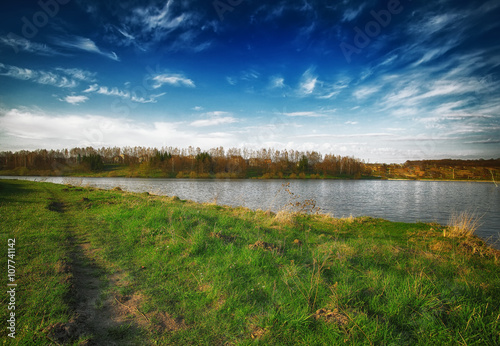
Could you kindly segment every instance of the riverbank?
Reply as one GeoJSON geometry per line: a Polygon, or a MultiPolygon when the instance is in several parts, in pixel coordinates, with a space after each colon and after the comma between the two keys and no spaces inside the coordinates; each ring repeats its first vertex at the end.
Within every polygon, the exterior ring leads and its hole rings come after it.
{"type": "Polygon", "coordinates": [[[0,172],[0,176],[17,177],[25,177],[29,176],[40,177],[89,178],[136,178],[159,179],[182,179],[186,180],[193,179],[211,179],[215,180],[238,179],[247,179],[280,180],[282,179],[289,180],[371,180],[408,181],[427,181],[431,182],[438,181],[463,182],[478,182],[495,184],[498,187],[498,182],[488,179],[460,179],[438,178],[383,178],[380,176],[365,175],[361,176],[350,176],[346,175],[338,176],[326,176],[319,174],[289,175],[275,175],[265,174],[258,176],[243,176],[236,174],[200,174],[188,172],[174,175],[161,172],[147,173],[123,171],[106,171],[98,172],[57,174],[56,172],[48,171],[44,172],[34,171],[21,171],[5,170],[0,172]]]}
{"type": "MultiPolygon", "coordinates": [[[[389,222],[368,217],[336,219],[323,215],[302,215],[284,211],[277,214],[184,201],[176,198],[23,181],[3,180],[0,184],[1,235],[7,249],[7,239],[16,239],[15,283],[19,289],[16,326],[16,341],[72,343],[87,340],[148,344],[246,344],[254,341],[264,344],[380,344],[389,343],[418,344],[499,343],[500,275],[499,254],[475,237],[445,237],[445,228],[435,224],[389,222]]],[[[6,307],[1,313],[2,320],[7,321],[9,312],[6,307]]],[[[1,304],[7,307],[9,297],[4,293],[1,304]]],[[[7,269],[6,249],[1,265],[7,269]]]]}

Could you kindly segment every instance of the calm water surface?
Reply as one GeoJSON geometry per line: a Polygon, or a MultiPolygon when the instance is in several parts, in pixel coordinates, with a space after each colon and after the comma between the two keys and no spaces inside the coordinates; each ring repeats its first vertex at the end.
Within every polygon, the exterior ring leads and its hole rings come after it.
{"type": "Polygon", "coordinates": [[[155,194],[174,196],[199,202],[217,201],[219,205],[243,206],[255,209],[270,209],[277,212],[291,198],[282,188],[282,183],[290,183],[290,190],[303,199],[314,199],[324,213],[330,213],[337,217],[348,216],[372,216],[394,221],[415,222],[419,221],[446,224],[453,212],[470,211],[482,216],[480,228],[476,234],[500,247],[500,190],[493,183],[410,181],[379,181],[319,180],[200,180],[121,178],[77,178],[55,177],[14,177],[20,179],[97,187],[107,189],[118,186],[125,190],[135,192],[147,192],[155,194]]]}

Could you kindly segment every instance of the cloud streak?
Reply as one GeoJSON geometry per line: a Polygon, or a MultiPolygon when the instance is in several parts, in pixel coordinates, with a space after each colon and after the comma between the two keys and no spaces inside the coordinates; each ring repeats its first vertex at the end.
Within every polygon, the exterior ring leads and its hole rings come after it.
{"type": "MultiPolygon", "coordinates": [[[[166,93],[153,94],[149,94],[140,96],[134,91],[120,89],[116,87],[101,86],[97,84],[92,84],[86,89],[82,91],[85,93],[93,93],[106,96],[118,97],[124,99],[129,100],[133,102],[146,104],[147,103],[157,103],[158,99],[165,95],[166,93]]],[[[146,89],[143,90],[146,92],[146,89]]]]}
{"type": "Polygon", "coordinates": [[[71,50],[79,50],[100,55],[108,58],[115,61],[120,61],[120,60],[116,53],[112,51],[107,52],[98,47],[95,42],[88,38],[79,36],[71,36],[64,38],[54,38],[53,40],[54,44],[67,48],[71,50]]]}
{"type": "Polygon", "coordinates": [[[79,83],[75,79],[71,78],[71,74],[69,77],[64,75],[49,71],[40,70],[36,70],[9,65],[4,64],[0,62],[0,76],[4,76],[14,78],[20,80],[29,81],[40,84],[44,85],[48,85],[60,88],[72,88],[76,87],[79,83]]]}
{"type": "Polygon", "coordinates": [[[33,42],[25,38],[12,34],[8,35],[0,36],[0,44],[10,47],[16,52],[20,51],[34,54],[42,56],[67,56],[69,55],[55,49],[44,43],[33,42]]]}
{"type": "Polygon", "coordinates": [[[324,117],[327,115],[311,111],[303,111],[299,112],[294,112],[282,113],[286,116],[291,117],[324,117]]]}

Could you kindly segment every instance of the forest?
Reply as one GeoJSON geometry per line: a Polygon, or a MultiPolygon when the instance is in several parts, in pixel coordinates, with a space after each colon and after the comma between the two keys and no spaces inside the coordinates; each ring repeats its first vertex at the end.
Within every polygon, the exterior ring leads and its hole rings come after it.
{"type": "Polygon", "coordinates": [[[370,164],[366,165],[371,175],[380,177],[384,179],[403,179],[420,180],[424,179],[437,180],[486,180],[499,182],[500,178],[500,159],[459,160],[455,159],[443,159],[441,160],[429,160],[407,161],[403,164],[370,164]]]}
{"type": "Polygon", "coordinates": [[[0,175],[19,175],[66,176],[79,175],[145,177],[189,178],[321,178],[360,178],[368,175],[363,162],[355,158],[328,154],[324,156],[315,151],[276,150],[271,148],[259,150],[232,148],[226,150],[222,147],[213,148],[207,151],[191,147],[181,149],[172,147],[158,149],[145,147],[103,148],[96,149],[89,147],[58,150],[44,150],[9,152],[0,152],[0,175]]]}
{"type": "Polygon", "coordinates": [[[279,150],[271,148],[264,149],[230,148],[226,150],[222,147],[213,148],[207,151],[191,147],[186,148],[166,147],[161,148],[139,147],[104,147],[95,149],[91,147],[56,150],[41,149],[32,151],[0,152],[0,175],[73,176],[124,177],[202,178],[252,178],[271,179],[275,178],[298,179],[372,179],[455,180],[486,180],[499,182],[500,178],[500,159],[458,160],[453,159],[408,161],[403,164],[388,164],[368,163],[353,157],[330,154],[323,155],[315,151],[279,150]]]}

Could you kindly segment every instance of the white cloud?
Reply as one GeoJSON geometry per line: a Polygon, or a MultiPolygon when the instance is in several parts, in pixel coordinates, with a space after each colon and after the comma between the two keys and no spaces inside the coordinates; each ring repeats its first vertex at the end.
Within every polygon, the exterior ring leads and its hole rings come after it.
{"type": "Polygon", "coordinates": [[[95,78],[96,74],[97,73],[84,70],[77,68],[60,68],[60,67],[55,69],[56,71],[61,72],[77,80],[87,82],[95,82],[95,78]]]}
{"type": "Polygon", "coordinates": [[[13,34],[10,34],[5,36],[0,36],[0,43],[4,45],[12,48],[16,53],[20,51],[31,53],[43,56],[49,56],[68,55],[54,49],[46,44],[39,43],[31,41],[27,39],[13,34]]]}
{"type": "MultiPolygon", "coordinates": [[[[234,86],[235,85],[241,83],[239,84],[244,84],[247,86],[253,86],[255,81],[256,81],[261,77],[261,73],[258,71],[254,69],[244,69],[246,70],[241,70],[238,74],[230,76],[226,76],[225,78],[228,83],[229,84],[234,86]]],[[[272,81],[274,77],[270,79],[272,83],[272,81]]]]}
{"type": "Polygon", "coordinates": [[[381,88],[380,86],[369,86],[367,87],[362,87],[356,90],[353,94],[357,99],[362,99],[366,98],[371,95],[378,92],[381,88]]]}
{"type": "Polygon", "coordinates": [[[231,113],[223,111],[210,111],[212,112],[207,112],[202,115],[206,116],[215,117],[230,116],[231,114],[231,113]]]}
{"type": "Polygon", "coordinates": [[[121,90],[115,87],[111,88],[109,88],[106,86],[100,86],[96,91],[98,94],[110,96],[115,96],[123,98],[130,98],[130,92],[121,90]]]}
{"type": "Polygon", "coordinates": [[[6,76],[18,79],[25,80],[29,80],[37,76],[36,72],[30,69],[25,68],[21,68],[16,66],[7,65],[0,63],[0,75],[6,76]]]}
{"type": "Polygon", "coordinates": [[[280,88],[278,89],[285,87],[284,80],[284,78],[280,76],[272,76],[270,80],[270,88],[280,88]]]}
{"type": "Polygon", "coordinates": [[[156,103],[158,98],[159,98],[165,95],[167,93],[162,93],[158,94],[154,94],[148,95],[148,98],[140,97],[134,94],[131,97],[131,101],[139,103],[156,103]]]}
{"type": "Polygon", "coordinates": [[[341,92],[340,90],[336,90],[328,93],[326,93],[322,95],[317,96],[318,99],[330,99],[337,95],[341,92]]]}
{"type": "Polygon", "coordinates": [[[394,134],[380,132],[380,133],[376,132],[378,133],[367,133],[345,134],[322,134],[300,135],[296,137],[298,138],[353,138],[372,137],[387,137],[387,138],[395,136],[394,134]]]}
{"type": "Polygon", "coordinates": [[[155,6],[144,7],[135,9],[133,21],[138,22],[143,25],[143,29],[148,32],[160,29],[174,29],[184,24],[189,19],[190,15],[186,13],[182,13],[177,16],[173,15],[171,7],[173,3],[173,0],[168,0],[162,8],[159,8],[155,6]]]}
{"type": "Polygon", "coordinates": [[[409,30],[422,38],[422,34],[426,39],[438,32],[443,30],[448,27],[455,27],[459,25],[462,21],[464,14],[448,12],[446,13],[440,14],[432,16],[424,16],[421,21],[415,23],[409,26],[409,30]]]}
{"type": "Polygon", "coordinates": [[[116,87],[99,86],[98,84],[93,84],[83,91],[85,93],[96,93],[102,95],[118,97],[131,100],[132,102],[141,103],[156,103],[158,99],[166,94],[166,93],[153,94],[149,94],[144,96],[140,96],[135,93],[128,90],[123,90],[116,87]]]}
{"type": "Polygon", "coordinates": [[[307,96],[311,95],[314,91],[318,79],[317,76],[313,75],[312,70],[313,72],[313,68],[309,68],[309,69],[305,71],[301,78],[298,91],[299,96],[307,96]]]}
{"type": "Polygon", "coordinates": [[[355,19],[361,13],[365,6],[365,3],[363,3],[356,9],[350,8],[345,11],[342,20],[344,22],[349,22],[355,19]]]}
{"type": "Polygon", "coordinates": [[[438,80],[433,83],[429,89],[429,91],[419,96],[419,98],[428,98],[437,96],[454,95],[458,95],[471,92],[478,92],[485,88],[485,85],[478,80],[473,78],[469,78],[466,80],[438,80]]]}
{"type": "Polygon", "coordinates": [[[132,41],[135,40],[135,37],[132,35],[128,33],[124,30],[117,28],[116,28],[119,32],[121,34],[127,39],[132,41]]]}
{"type": "Polygon", "coordinates": [[[215,111],[211,112],[207,112],[202,115],[210,118],[208,119],[202,119],[191,122],[189,126],[200,127],[204,127],[220,125],[227,124],[236,123],[238,120],[231,115],[231,113],[220,111],[215,111]]]}
{"type": "Polygon", "coordinates": [[[152,77],[153,82],[152,87],[156,89],[161,87],[166,84],[174,86],[181,86],[195,88],[195,83],[190,79],[181,74],[159,74],[152,77]]]}
{"type": "Polygon", "coordinates": [[[223,118],[218,118],[208,119],[198,120],[191,123],[190,124],[191,126],[198,127],[217,126],[215,125],[229,124],[237,122],[236,118],[230,117],[221,117],[223,118]]]}
{"type": "Polygon", "coordinates": [[[211,40],[201,39],[202,33],[208,30],[218,31],[218,24],[215,20],[207,23],[207,18],[196,11],[194,7],[187,2],[182,2],[169,0],[163,3],[139,4],[126,13],[117,10],[116,16],[123,23],[121,29],[115,28],[115,40],[125,45],[132,44],[145,52],[152,46],[161,42],[163,50],[176,51],[185,51],[183,50],[198,52],[208,49],[212,44],[211,40]]]}
{"type": "Polygon", "coordinates": [[[250,81],[252,81],[259,78],[260,77],[260,73],[257,71],[253,69],[248,69],[250,70],[245,70],[241,72],[240,77],[241,80],[250,81]]]}
{"type": "Polygon", "coordinates": [[[148,146],[155,147],[170,146],[187,147],[191,145],[207,149],[219,146],[231,146],[238,141],[230,133],[218,132],[212,134],[196,131],[194,127],[188,128],[185,123],[160,121],[152,122],[144,122],[136,120],[108,117],[97,115],[70,115],[58,116],[31,109],[24,108],[21,109],[0,110],[0,126],[2,133],[0,144],[4,150],[18,150],[22,149],[31,150],[43,148],[51,149],[93,146],[94,147],[107,146],[148,146]]]}
{"type": "Polygon", "coordinates": [[[77,86],[78,84],[75,80],[59,74],[53,72],[40,70],[34,70],[15,66],[7,65],[0,63],[0,76],[5,76],[13,78],[27,81],[31,81],[39,84],[50,85],[55,87],[64,88],[72,88],[77,86]]]}
{"type": "Polygon", "coordinates": [[[82,91],[86,93],[93,92],[94,92],[98,90],[99,89],[99,85],[97,84],[92,84],[94,85],[90,85],[86,90],[82,91]]]}
{"type": "Polygon", "coordinates": [[[401,107],[403,108],[398,108],[392,111],[391,113],[393,116],[400,117],[413,117],[417,115],[419,115],[419,111],[417,108],[401,107]]]}
{"type": "Polygon", "coordinates": [[[443,55],[453,48],[456,44],[456,42],[454,42],[447,45],[441,45],[440,47],[431,49],[426,49],[421,59],[415,62],[412,66],[415,67],[421,64],[422,64],[426,63],[443,55]]]}
{"type": "Polygon", "coordinates": [[[286,116],[291,117],[323,117],[327,115],[311,111],[303,111],[301,112],[296,112],[282,113],[286,116]]]}
{"type": "Polygon", "coordinates": [[[420,88],[417,83],[412,83],[407,86],[397,85],[397,87],[393,88],[395,91],[384,97],[383,104],[384,104],[390,107],[398,105],[402,103],[407,106],[413,103],[407,100],[419,94],[420,92],[420,88]]]}
{"type": "Polygon", "coordinates": [[[61,101],[62,101],[75,105],[86,102],[89,98],[87,96],[79,95],[78,96],[74,95],[64,97],[61,101]]]}

